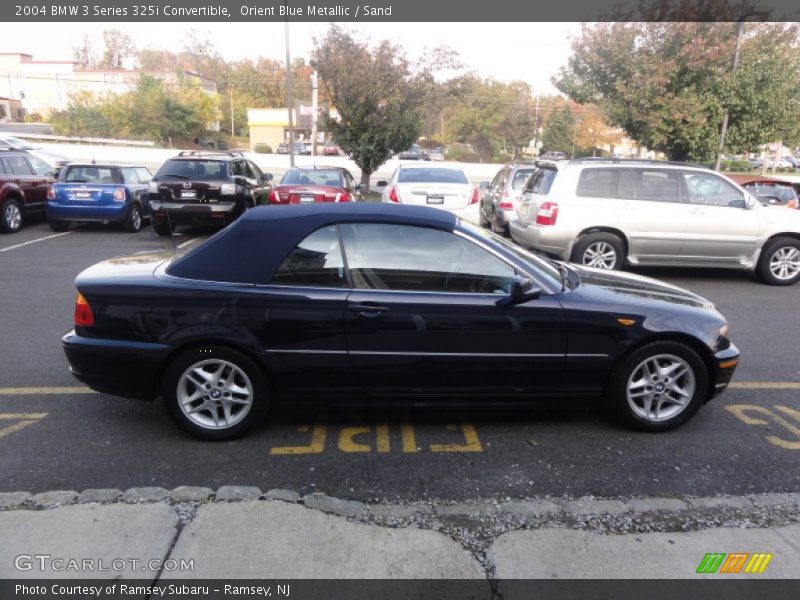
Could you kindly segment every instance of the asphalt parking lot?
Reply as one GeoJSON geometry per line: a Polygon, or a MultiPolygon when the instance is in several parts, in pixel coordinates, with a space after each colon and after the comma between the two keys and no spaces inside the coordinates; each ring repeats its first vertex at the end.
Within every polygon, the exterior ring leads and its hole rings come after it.
{"type": "MultiPolygon", "coordinates": [[[[513,498],[540,495],[701,495],[794,491],[800,488],[800,361],[797,354],[800,289],[763,286],[745,273],[717,271],[639,270],[643,274],[664,279],[710,298],[730,320],[732,336],[744,355],[732,387],[679,430],[664,434],[638,434],[621,429],[593,408],[573,407],[497,411],[377,410],[348,410],[322,406],[312,409],[277,408],[256,432],[236,442],[204,443],[184,435],[169,420],[162,406],[89,392],[70,376],[59,338],[71,328],[75,292],[72,280],[81,270],[100,260],[131,253],[173,249],[171,240],[158,237],[149,226],[136,235],[109,227],[86,225],[55,235],[42,220],[33,220],[19,234],[0,236],[2,360],[0,364],[0,491],[105,488],[247,485],[294,490],[302,494],[317,491],[357,500],[513,498]]],[[[190,230],[175,238],[176,251],[192,247],[210,234],[207,230],[190,230]]]]}

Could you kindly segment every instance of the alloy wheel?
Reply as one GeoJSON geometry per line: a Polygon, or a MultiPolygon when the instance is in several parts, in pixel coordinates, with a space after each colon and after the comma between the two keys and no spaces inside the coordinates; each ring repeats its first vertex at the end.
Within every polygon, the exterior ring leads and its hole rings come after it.
{"type": "Polygon", "coordinates": [[[10,202],[6,206],[4,217],[8,227],[10,230],[15,231],[20,228],[22,219],[21,212],[17,204],[10,202]]]}
{"type": "Polygon", "coordinates": [[[780,248],[774,252],[770,258],[769,268],[772,274],[778,279],[784,281],[790,280],[798,276],[800,272],[800,250],[791,246],[786,246],[780,248]]]}
{"type": "Polygon", "coordinates": [[[608,243],[604,241],[599,241],[589,245],[584,252],[582,259],[582,263],[587,266],[604,269],[612,269],[616,266],[617,260],[617,254],[614,248],[608,243]]]}
{"type": "Polygon", "coordinates": [[[626,393],[628,404],[635,415],[644,420],[651,422],[659,422],[668,420],[683,412],[690,403],[695,393],[696,380],[694,372],[686,360],[671,354],[660,354],[643,360],[632,372],[627,382],[626,393]]]}
{"type": "Polygon", "coordinates": [[[220,359],[209,359],[194,363],[185,370],[178,381],[177,398],[180,408],[189,420],[205,429],[226,429],[240,422],[251,410],[253,404],[254,388],[249,378],[243,370],[231,362],[220,359]]]}

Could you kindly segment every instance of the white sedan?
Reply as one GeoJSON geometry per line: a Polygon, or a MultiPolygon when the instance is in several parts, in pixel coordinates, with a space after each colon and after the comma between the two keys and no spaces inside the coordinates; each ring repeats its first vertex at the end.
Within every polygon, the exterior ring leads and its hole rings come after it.
{"type": "Polygon", "coordinates": [[[382,202],[415,205],[422,205],[446,210],[464,219],[477,223],[479,194],[478,188],[470,183],[463,171],[457,166],[432,166],[400,165],[388,182],[379,182],[378,186],[385,185],[382,195],[382,202]]]}

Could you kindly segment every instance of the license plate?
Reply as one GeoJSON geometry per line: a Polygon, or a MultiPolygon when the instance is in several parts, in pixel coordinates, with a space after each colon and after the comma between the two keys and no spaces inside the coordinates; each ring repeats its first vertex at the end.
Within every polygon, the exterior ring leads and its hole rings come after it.
{"type": "Polygon", "coordinates": [[[195,190],[182,190],[181,193],[180,197],[182,198],[193,199],[197,197],[197,191],[195,190]]]}
{"type": "Polygon", "coordinates": [[[300,203],[314,203],[315,201],[315,197],[313,196],[305,195],[301,195],[300,198],[300,203]]]}
{"type": "Polygon", "coordinates": [[[90,198],[91,196],[91,192],[86,192],[80,191],[75,193],[75,197],[78,198],[90,198]]]}
{"type": "Polygon", "coordinates": [[[444,202],[444,197],[442,196],[427,196],[427,203],[430,204],[443,204],[444,202]]]}
{"type": "Polygon", "coordinates": [[[519,210],[519,214],[520,216],[524,216],[528,214],[529,210],[529,206],[526,204],[521,206],[519,210]]]}

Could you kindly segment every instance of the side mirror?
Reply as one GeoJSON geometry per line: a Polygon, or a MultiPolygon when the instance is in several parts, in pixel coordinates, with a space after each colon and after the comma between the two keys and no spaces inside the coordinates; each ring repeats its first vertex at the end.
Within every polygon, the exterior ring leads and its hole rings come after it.
{"type": "Polygon", "coordinates": [[[489,189],[490,185],[491,184],[487,181],[481,181],[479,184],[479,188],[483,190],[489,189]]]}
{"type": "Polygon", "coordinates": [[[380,180],[377,182],[377,186],[380,187],[384,187],[388,185],[388,182],[384,180],[380,180]]]}
{"type": "Polygon", "coordinates": [[[511,282],[509,295],[500,299],[496,303],[497,306],[510,306],[520,304],[532,299],[538,298],[541,294],[542,290],[536,286],[532,280],[523,276],[515,275],[511,282]]]}
{"type": "Polygon", "coordinates": [[[745,204],[744,208],[750,210],[754,209],[757,203],[756,199],[752,196],[748,194],[745,198],[745,204]]]}
{"type": "Polygon", "coordinates": [[[274,177],[272,173],[263,173],[262,177],[262,181],[267,182],[272,181],[274,177]]]}

